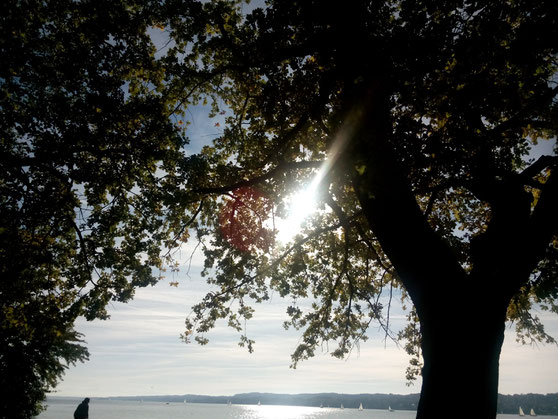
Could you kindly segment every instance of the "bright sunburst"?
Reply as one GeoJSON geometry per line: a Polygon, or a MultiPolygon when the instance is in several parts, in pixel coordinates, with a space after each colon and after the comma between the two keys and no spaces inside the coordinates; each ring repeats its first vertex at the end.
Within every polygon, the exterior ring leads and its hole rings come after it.
{"type": "Polygon", "coordinates": [[[285,243],[289,242],[301,229],[302,225],[306,218],[314,212],[316,208],[316,186],[313,182],[310,186],[296,193],[290,197],[288,204],[288,217],[285,219],[278,219],[276,222],[276,227],[278,231],[277,239],[282,242],[285,243]]]}
{"type": "Polygon", "coordinates": [[[326,173],[330,170],[332,163],[332,159],[327,159],[322,165],[308,186],[292,195],[287,203],[288,207],[288,215],[287,219],[279,219],[276,223],[276,227],[278,231],[277,239],[283,243],[287,243],[299,233],[304,222],[310,215],[316,211],[318,202],[317,203],[318,188],[326,173]]]}
{"type": "Polygon", "coordinates": [[[277,238],[281,243],[287,243],[299,233],[304,222],[310,215],[316,211],[318,202],[317,203],[318,188],[325,175],[331,168],[338,156],[339,151],[344,143],[344,136],[340,135],[333,144],[330,151],[330,157],[324,161],[308,186],[292,195],[287,203],[288,209],[288,215],[287,219],[277,219],[275,225],[278,231],[277,238]]]}

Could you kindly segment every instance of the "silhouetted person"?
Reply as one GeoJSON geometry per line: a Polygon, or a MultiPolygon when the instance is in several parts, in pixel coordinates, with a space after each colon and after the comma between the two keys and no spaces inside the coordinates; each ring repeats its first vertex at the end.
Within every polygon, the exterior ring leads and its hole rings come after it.
{"type": "Polygon", "coordinates": [[[89,398],[85,398],[78,406],[75,411],[74,414],[74,419],[88,419],[89,402],[90,400],[89,398]]]}

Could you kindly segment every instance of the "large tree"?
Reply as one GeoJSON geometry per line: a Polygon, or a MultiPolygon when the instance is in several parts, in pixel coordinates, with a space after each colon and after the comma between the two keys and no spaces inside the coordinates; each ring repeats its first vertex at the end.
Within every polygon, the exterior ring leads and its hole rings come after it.
{"type": "MultiPolygon", "coordinates": [[[[301,342],[293,355],[293,362],[312,356],[316,347],[326,341],[338,341],[334,355],[345,356],[355,340],[362,339],[371,320],[380,321],[389,334],[388,311],[379,298],[383,287],[400,287],[412,303],[410,326],[400,333],[416,358],[408,375],[423,373],[418,418],[428,418],[450,410],[455,418],[469,414],[453,410],[463,399],[474,400],[478,417],[495,418],[499,361],[506,319],[518,321],[522,338],[552,341],[536,317],[528,314],[533,303],[557,312],[558,157],[553,153],[534,159],[528,156],[539,142],[555,139],[557,127],[558,4],[554,1],[363,1],[270,1],[244,18],[235,2],[176,2],[175,14],[165,28],[174,42],[166,61],[167,88],[181,106],[209,99],[215,115],[226,114],[222,135],[203,151],[183,175],[191,194],[191,211],[201,208],[195,225],[206,256],[205,272],[216,289],[206,297],[187,321],[186,341],[194,334],[199,342],[207,343],[206,333],[220,317],[239,330],[253,311],[249,302],[267,300],[272,289],[293,300],[287,324],[304,330],[301,342]],[[297,239],[283,248],[274,242],[273,217],[284,212],[286,199],[306,184],[315,188],[320,204],[297,239]],[[315,301],[307,311],[295,302],[308,297],[315,301]]],[[[251,349],[253,342],[243,334],[240,341],[251,349]]]]}
{"type": "Polygon", "coordinates": [[[158,23],[159,2],[141,1],[25,1],[9,0],[2,3],[0,20],[0,256],[0,418],[29,418],[39,413],[46,392],[53,389],[70,363],[87,360],[88,353],[73,325],[76,318],[81,315],[89,319],[108,317],[105,308],[111,300],[128,301],[136,288],[155,283],[159,277],[165,243],[174,240],[182,227],[181,216],[167,217],[167,202],[166,194],[175,187],[172,177],[163,174],[173,172],[184,145],[183,132],[168,119],[175,109],[160,92],[162,74],[148,30],[158,23]],[[168,226],[171,217],[177,225],[168,226]]]}

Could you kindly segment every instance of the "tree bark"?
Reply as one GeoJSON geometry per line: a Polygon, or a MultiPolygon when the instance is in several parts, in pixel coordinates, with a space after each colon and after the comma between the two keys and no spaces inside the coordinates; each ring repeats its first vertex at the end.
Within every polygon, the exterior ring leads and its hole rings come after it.
{"type": "Polygon", "coordinates": [[[446,415],[459,419],[474,416],[479,418],[492,419],[496,418],[499,371],[499,359],[503,342],[507,304],[503,301],[499,303],[492,298],[483,298],[483,288],[446,296],[439,293],[436,301],[427,310],[429,314],[424,314],[425,308],[420,309],[423,313],[421,320],[423,366],[421,395],[416,419],[435,418],[446,415]]]}

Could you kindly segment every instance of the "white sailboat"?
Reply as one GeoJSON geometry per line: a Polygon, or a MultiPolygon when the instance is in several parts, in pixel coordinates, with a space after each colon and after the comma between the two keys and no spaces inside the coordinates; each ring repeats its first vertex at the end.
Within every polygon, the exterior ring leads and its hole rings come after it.
{"type": "Polygon", "coordinates": [[[341,411],[342,410],[344,409],[344,405],[342,403],[340,406],[341,411]]]}
{"type": "Polygon", "coordinates": [[[392,406],[388,406],[388,411],[390,412],[394,412],[394,410],[390,407],[392,406]]]}
{"type": "Polygon", "coordinates": [[[363,411],[364,410],[361,402],[360,405],[358,409],[359,411],[363,411]]]}
{"type": "Polygon", "coordinates": [[[259,400],[257,405],[260,406],[261,406],[261,402],[259,400]]]}
{"type": "Polygon", "coordinates": [[[530,411],[530,416],[537,416],[534,410],[534,409],[531,408],[530,411]]]}
{"type": "Polygon", "coordinates": [[[519,407],[519,416],[525,416],[525,415],[521,407],[519,407]]]}

